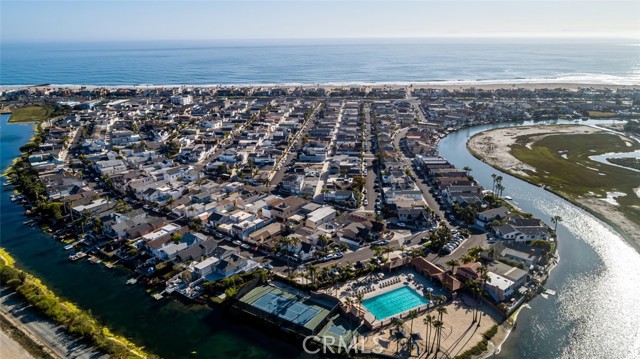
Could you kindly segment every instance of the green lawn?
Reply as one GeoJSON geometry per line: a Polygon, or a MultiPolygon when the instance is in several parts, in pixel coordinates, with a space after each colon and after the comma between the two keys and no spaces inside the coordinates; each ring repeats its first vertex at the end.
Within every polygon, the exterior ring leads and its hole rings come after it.
{"type": "Polygon", "coordinates": [[[47,118],[52,112],[50,108],[44,106],[38,105],[30,105],[22,107],[15,108],[11,108],[12,115],[9,120],[10,123],[21,122],[34,122],[41,121],[47,118]]]}
{"type": "Polygon", "coordinates": [[[527,171],[530,180],[536,183],[541,183],[553,190],[574,199],[589,195],[590,192],[600,197],[605,197],[608,192],[621,192],[627,195],[622,197],[617,197],[616,201],[620,204],[619,210],[635,223],[640,224],[640,198],[635,194],[633,189],[640,187],[640,175],[636,172],[590,160],[589,156],[612,152],[627,152],[639,149],[640,147],[635,141],[623,141],[618,135],[603,133],[594,134],[565,134],[548,136],[534,143],[529,150],[525,145],[530,141],[528,136],[520,136],[511,150],[513,156],[536,169],[536,171],[527,171]],[[631,148],[625,142],[633,144],[631,148]],[[562,154],[568,157],[563,159],[562,154]]]}

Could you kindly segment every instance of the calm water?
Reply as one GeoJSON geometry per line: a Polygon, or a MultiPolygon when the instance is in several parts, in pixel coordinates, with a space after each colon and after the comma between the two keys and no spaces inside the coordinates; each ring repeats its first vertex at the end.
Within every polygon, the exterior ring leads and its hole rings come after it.
{"type": "Polygon", "coordinates": [[[363,306],[373,314],[377,320],[382,320],[416,307],[428,304],[428,300],[411,288],[407,286],[402,286],[402,287],[386,293],[367,299],[362,302],[363,306]]]}
{"type": "Polygon", "coordinates": [[[440,153],[459,168],[468,165],[473,168],[473,176],[485,187],[491,187],[491,173],[499,173],[504,177],[505,195],[511,195],[519,207],[550,224],[550,216],[559,215],[565,220],[558,226],[560,261],[553,271],[546,286],[556,291],[557,295],[546,298],[539,296],[530,302],[531,309],[523,309],[518,318],[518,325],[502,348],[499,358],[575,358],[588,359],[611,358],[640,358],[640,283],[640,255],[611,228],[586,212],[546,191],[493,169],[470,155],[465,149],[466,140],[475,133],[504,125],[489,125],[453,132],[441,141],[440,153]]]}
{"type": "MultiPolygon", "coordinates": [[[[232,323],[223,313],[201,306],[189,306],[170,300],[158,302],[151,298],[141,286],[124,285],[129,276],[124,270],[110,269],[84,261],[72,264],[68,259],[68,254],[59,243],[38,229],[22,225],[24,209],[10,201],[10,191],[0,193],[1,209],[0,245],[8,250],[17,260],[19,266],[39,277],[58,294],[88,309],[105,324],[153,352],[167,358],[292,358],[300,356],[300,349],[253,329],[251,323],[232,323]]],[[[19,153],[19,147],[26,143],[33,133],[31,125],[7,124],[8,115],[0,117],[0,164],[3,171],[19,153]]]]}
{"type": "Polygon", "coordinates": [[[2,66],[0,85],[14,85],[47,83],[58,84],[121,85],[153,84],[158,85],[177,84],[368,83],[437,82],[547,82],[640,84],[640,46],[631,40],[610,41],[564,40],[491,40],[483,39],[463,40],[379,40],[288,41],[172,42],[18,44],[0,44],[0,62],[2,66]]]}

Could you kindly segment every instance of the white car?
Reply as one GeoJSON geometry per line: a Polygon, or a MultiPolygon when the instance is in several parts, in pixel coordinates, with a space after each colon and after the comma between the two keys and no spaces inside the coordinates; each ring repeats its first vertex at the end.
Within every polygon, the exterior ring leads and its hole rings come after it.
{"type": "Polygon", "coordinates": [[[363,202],[363,203],[366,207],[368,205],[368,201],[366,198],[363,202]]]}

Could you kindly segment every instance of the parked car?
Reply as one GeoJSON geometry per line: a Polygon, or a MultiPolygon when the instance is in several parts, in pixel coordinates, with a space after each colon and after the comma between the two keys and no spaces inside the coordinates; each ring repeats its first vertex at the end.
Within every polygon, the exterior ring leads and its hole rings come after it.
{"type": "Polygon", "coordinates": [[[242,242],[238,240],[234,240],[231,242],[235,245],[240,246],[242,245],[242,242]]]}

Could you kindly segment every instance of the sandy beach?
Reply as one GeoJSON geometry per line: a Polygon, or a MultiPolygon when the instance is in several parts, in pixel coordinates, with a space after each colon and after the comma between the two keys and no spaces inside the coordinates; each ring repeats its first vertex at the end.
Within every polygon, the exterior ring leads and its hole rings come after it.
{"type": "Polygon", "coordinates": [[[0,86],[0,91],[8,91],[19,90],[27,88],[44,90],[49,89],[78,89],[82,88],[91,89],[103,88],[108,89],[144,89],[167,88],[238,88],[249,87],[266,89],[279,88],[287,88],[291,90],[298,88],[322,88],[326,90],[353,87],[377,88],[400,89],[398,88],[449,90],[449,91],[469,89],[493,90],[504,89],[526,89],[530,90],[541,89],[555,89],[559,88],[571,90],[577,90],[586,88],[597,89],[640,89],[640,85],[630,85],[599,83],[569,83],[553,82],[517,83],[501,82],[443,81],[444,82],[404,83],[338,83],[300,84],[287,83],[279,84],[187,84],[151,85],[147,84],[133,85],[91,85],[57,84],[42,86],[0,86]]]}
{"type": "MultiPolygon", "coordinates": [[[[526,171],[536,171],[534,169],[515,158],[510,152],[511,146],[515,144],[518,136],[532,136],[527,146],[551,134],[583,134],[604,133],[606,130],[588,126],[576,125],[563,125],[550,128],[546,126],[536,126],[498,129],[484,132],[473,137],[468,141],[467,145],[471,152],[490,165],[517,176],[525,180],[529,177],[526,171]]],[[[579,199],[566,198],[591,211],[605,219],[635,240],[636,245],[640,245],[640,227],[622,214],[616,206],[598,197],[591,197],[585,196],[579,199]]]]}

